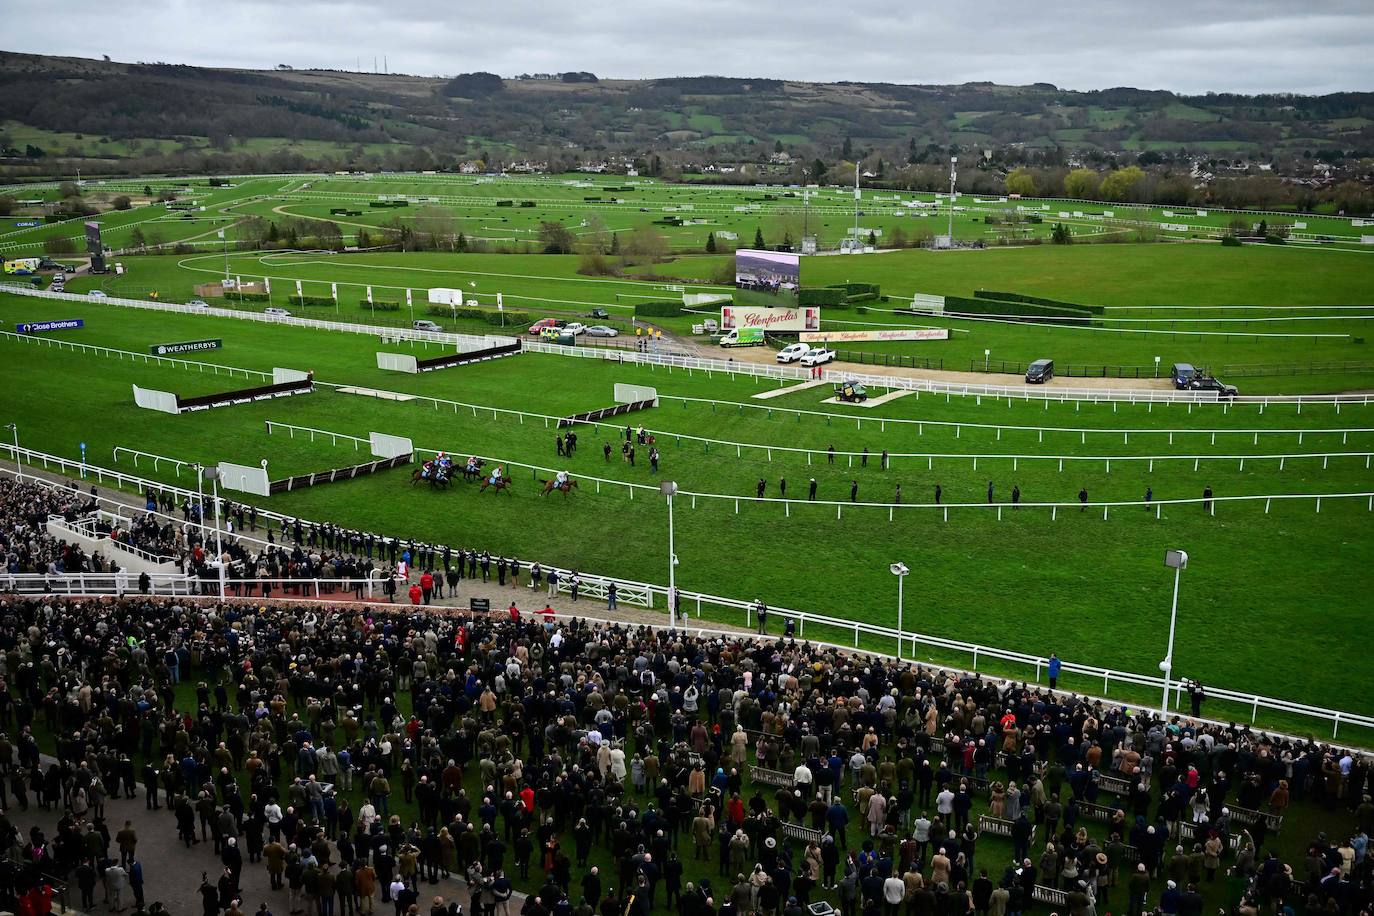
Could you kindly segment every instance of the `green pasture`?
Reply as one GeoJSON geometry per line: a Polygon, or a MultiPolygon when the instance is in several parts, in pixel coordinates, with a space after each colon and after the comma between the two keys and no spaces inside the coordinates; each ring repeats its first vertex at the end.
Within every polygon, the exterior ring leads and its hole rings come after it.
{"type": "MultiPolygon", "coordinates": [[[[849,618],[895,624],[895,588],[885,567],[899,558],[913,567],[905,624],[916,631],[1149,673],[1158,661],[1171,581],[1160,561],[1167,547],[1189,549],[1176,671],[1215,684],[1363,712],[1374,708],[1374,693],[1346,672],[1366,654],[1355,596],[1371,587],[1368,500],[1303,501],[1220,505],[1214,518],[1195,506],[1084,512],[982,508],[990,480],[1000,503],[1019,484],[1024,501],[1071,501],[1081,486],[1096,500],[1139,500],[1150,485],[1155,499],[1196,498],[1208,484],[1218,495],[1364,492],[1372,482],[1363,457],[1273,459],[1256,455],[1374,450],[1374,432],[1320,433],[1312,430],[1374,428],[1374,409],[1359,407],[1256,408],[1064,404],[912,395],[867,411],[821,404],[823,389],[755,401],[764,381],[529,354],[419,377],[375,370],[373,337],[83,304],[87,327],[62,338],[144,352],[154,343],[222,336],[226,348],[203,355],[206,362],[262,369],[277,365],[314,370],[319,381],[362,385],[554,416],[609,404],[615,380],[656,385],[662,406],[631,418],[655,431],[663,454],[661,472],[686,490],[740,498],[677,500],[679,580],[683,587],[849,618]],[[905,503],[929,501],[938,482],[952,511],[866,507],[757,502],[751,498],[761,476],[771,497],[785,475],[789,497],[804,499],[807,478],[815,475],[822,500],[845,500],[857,480],[859,502],[890,503],[900,483],[905,503]],[[1094,456],[1104,461],[1010,460],[976,454],[1094,456]],[[947,456],[896,459],[883,471],[876,456],[882,450],[947,456]],[[832,444],[840,453],[870,450],[868,466],[841,453],[832,467],[822,453],[832,444]],[[1134,455],[1176,456],[1153,464],[1112,461],[1134,455]],[[760,449],[703,443],[691,436],[753,444],[760,449]]],[[[244,385],[208,370],[172,367],[0,340],[0,420],[18,423],[24,445],[72,457],[83,440],[93,460],[106,465],[116,444],[185,460],[268,461],[273,477],[351,464],[368,457],[348,442],[264,432],[266,419],[365,437],[372,429],[412,437],[417,445],[571,470],[585,482],[572,497],[543,499],[533,492],[535,471],[516,469],[514,496],[412,489],[400,471],[265,500],[278,511],[533,558],[635,580],[665,580],[665,515],[662,500],[584,478],[655,484],[642,447],[635,467],[601,458],[600,443],[620,444],[620,427],[580,427],[579,454],[560,462],[544,421],[417,401],[386,401],[330,392],[178,417],[133,407],[131,384],[192,394],[244,385]]],[[[6,297],[0,304],[5,323],[57,316],[57,306],[6,297]]],[[[173,469],[142,462],[138,472],[175,484],[173,469]]],[[[807,628],[812,637],[852,642],[852,632],[807,628]]],[[[944,653],[936,661],[969,663],[944,653]]]]}

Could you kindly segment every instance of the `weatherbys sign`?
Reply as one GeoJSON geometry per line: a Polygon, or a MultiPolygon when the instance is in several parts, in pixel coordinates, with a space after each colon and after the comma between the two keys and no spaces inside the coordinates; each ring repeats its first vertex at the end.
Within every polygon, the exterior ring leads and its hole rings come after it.
{"type": "Polygon", "coordinates": [[[721,329],[726,331],[734,329],[759,329],[772,332],[789,332],[820,331],[820,307],[773,308],[738,306],[723,306],[721,310],[721,329]]]}
{"type": "Polygon", "coordinates": [[[84,319],[66,319],[16,324],[16,332],[23,334],[38,333],[84,327],[84,319]]]}
{"type": "Polygon", "coordinates": [[[195,341],[163,344],[150,346],[150,351],[153,355],[164,356],[182,353],[218,349],[222,347],[222,339],[208,339],[195,341]]]}
{"type": "Polygon", "coordinates": [[[949,330],[941,328],[925,328],[921,329],[884,329],[801,333],[798,340],[807,343],[828,343],[902,341],[943,340],[949,338],[949,330]]]}

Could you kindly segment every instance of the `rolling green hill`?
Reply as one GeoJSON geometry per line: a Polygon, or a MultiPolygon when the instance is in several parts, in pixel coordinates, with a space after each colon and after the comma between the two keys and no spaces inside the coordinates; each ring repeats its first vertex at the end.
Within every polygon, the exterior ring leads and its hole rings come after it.
{"type": "Polygon", "coordinates": [[[1127,150],[1262,155],[1272,152],[1343,155],[1374,149],[1374,93],[1342,93],[1319,97],[1210,95],[1197,97],[1126,88],[1076,93],[1041,83],[1025,86],[973,83],[954,86],[800,82],[710,77],[602,81],[580,73],[575,81],[500,78],[475,73],[453,78],[311,70],[251,71],[2,53],[0,57],[0,146],[4,170],[16,178],[83,166],[86,172],[289,170],[315,166],[374,168],[441,168],[468,157],[488,164],[530,158],[560,169],[613,154],[668,158],[665,168],[723,156],[758,162],[781,150],[801,161],[860,153],[907,164],[942,161],[951,145],[992,150],[1046,150],[1088,154],[1127,150]]]}

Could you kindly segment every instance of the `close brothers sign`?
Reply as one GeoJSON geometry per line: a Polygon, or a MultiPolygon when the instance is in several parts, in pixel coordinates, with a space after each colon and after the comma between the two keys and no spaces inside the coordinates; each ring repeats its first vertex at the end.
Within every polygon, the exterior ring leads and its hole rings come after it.
{"type": "Polygon", "coordinates": [[[15,325],[17,333],[24,334],[42,333],[84,327],[84,319],[64,319],[25,323],[20,323],[15,325]]]}
{"type": "Polygon", "coordinates": [[[909,341],[942,340],[949,339],[949,329],[937,328],[923,328],[921,329],[885,329],[819,332],[804,332],[799,335],[799,341],[806,343],[826,343],[830,344],[854,342],[909,341]]]}

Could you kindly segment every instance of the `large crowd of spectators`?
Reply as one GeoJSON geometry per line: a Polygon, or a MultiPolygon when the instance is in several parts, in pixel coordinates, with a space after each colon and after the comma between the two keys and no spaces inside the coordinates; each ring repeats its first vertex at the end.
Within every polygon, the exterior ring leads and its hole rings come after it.
{"type": "MultiPolygon", "coordinates": [[[[224,869],[201,886],[206,915],[239,914],[242,868],[261,862],[296,914],[353,916],[385,903],[401,916],[427,907],[422,885],[452,874],[467,882],[476,916],[607,916],[806,916],[813,903],[832,902],[844,916],[1009,916],[1062,909],[1075,916],[1229,913],[1367,913],[1374,897],[1370,760],[1340,747],[1124,708],[1071,694],[777,638],[721,638],[658,629],[427,611],[402,606],[207,599],[80,599],[52,596],[0,598],[0,762],[8,814],[0,829],[11,864],[0,885],[19,897],[45,873],[123,889],[131,872],[101,815],[106,798],[143,796],[148,813],[137,829],[173,832],[186,847],[212,842],[224,869]],[[64,811],[55,837],[19,827],[30,803],[64,811]],[[1284,835],[1240,811],[1288,815],[1284,835]],[[1090,816],[1093,804],[1115,808],[1105,822],[1090,816]],[[773,771],[773,784],[753,775],[754,765],[773,771]],[[57,752],[40,759],[40,738],[57,752]]],[[[28,529],[57,504],[39,493],[3,489],[6,547],[27,557],[53,551],[28,529]]],[[[268,546],[253,562],[323,564],[345,554],[301,535],[297,544],[268,546]]]]}

